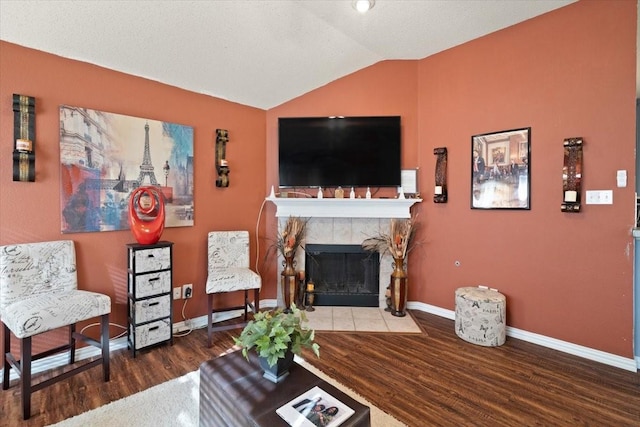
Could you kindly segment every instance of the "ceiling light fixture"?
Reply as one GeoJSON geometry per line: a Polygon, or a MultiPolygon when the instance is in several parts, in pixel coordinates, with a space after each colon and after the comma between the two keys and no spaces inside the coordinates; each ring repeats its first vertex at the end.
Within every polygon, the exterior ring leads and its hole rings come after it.
{"type": "Polygon", "coordinates": [[[355,10],[362,14],[366,13],[368,11],[372,8],[373,8],[375,4],[375,0],[355,0],[352,4],[355,10]]]}

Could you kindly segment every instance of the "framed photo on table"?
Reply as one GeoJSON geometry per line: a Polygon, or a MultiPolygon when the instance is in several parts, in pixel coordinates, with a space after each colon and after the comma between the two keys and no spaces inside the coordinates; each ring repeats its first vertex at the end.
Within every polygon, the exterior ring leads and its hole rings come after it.
{"type": "Polygon", "coordinates": [[[471,209],[530,209],[530,159],[531,127],[475,135],[471,137],[471,209]]]}
{"type": "Polygon", "coordinates": [[[320,388],[316,386],[287,403],[276,410],[277,414],[281,416],[290,426],[299,427],[337,427],[354,414],[355,411],[320,388]]]}

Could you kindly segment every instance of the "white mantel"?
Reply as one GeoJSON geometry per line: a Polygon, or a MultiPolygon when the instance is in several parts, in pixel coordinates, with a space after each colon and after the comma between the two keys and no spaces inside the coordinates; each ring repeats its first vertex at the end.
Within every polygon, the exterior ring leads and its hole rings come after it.
{"type": "Polygon", "coordinates": [[[276,217],[289,217],[287,216],[338,218],[410,218],[411,214],[410,209],[412,205],[423,200],[416,198],[374,198],[370,199],[362,198],[353,199],[347,198],[282,198],[271,196],[265,199],[275,204],[277,208],[276,217]]]}

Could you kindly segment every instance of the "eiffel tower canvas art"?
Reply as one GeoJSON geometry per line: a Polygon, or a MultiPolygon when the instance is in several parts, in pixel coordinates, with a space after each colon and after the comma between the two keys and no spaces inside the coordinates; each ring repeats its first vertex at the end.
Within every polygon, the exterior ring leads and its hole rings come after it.
{"type": "Polygon", "coordinates": [[[121,230],[129,228],[126,212],[131,192],[141,186],[157,186],[164,196],[166,209],[165,227],[192,226],[194,222],[193,195],[193,128],[189,126],[69,106],[60,106],[61,232],[66,233],[121,230]]]}

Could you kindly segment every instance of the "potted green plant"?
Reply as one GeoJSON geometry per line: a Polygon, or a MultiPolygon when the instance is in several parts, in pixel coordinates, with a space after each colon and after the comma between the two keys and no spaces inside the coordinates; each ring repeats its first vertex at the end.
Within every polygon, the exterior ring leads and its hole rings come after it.
{"type": "Polygon", "coordinates": [[[315,331],[302,325],[307,321],[305,313],[292,304],[290,310],[285,312],[281,307],[273,311],[258,312],[254,314],[254,319],[248,322],[239,337],[234,337],[235,344],[242,348],[242,355],[249,360],[249,351],[254,350],[258,357],[261,366],[265,372],[264,377],[274,382],[279,382],[286,376],[293,361],[294,355],[301,355],[303,347],[311,349],[315,355],[319,357],[319,345],[314,342],[315,331]]]}

